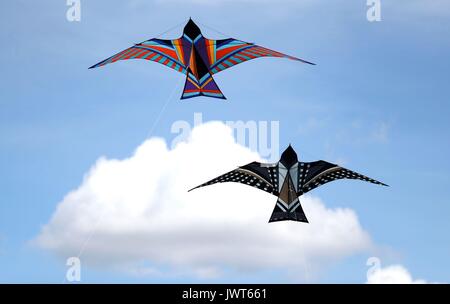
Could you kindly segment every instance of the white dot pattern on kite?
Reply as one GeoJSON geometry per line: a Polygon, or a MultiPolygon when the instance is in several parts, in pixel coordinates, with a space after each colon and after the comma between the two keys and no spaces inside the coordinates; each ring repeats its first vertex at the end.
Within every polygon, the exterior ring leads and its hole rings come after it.
{"type": "MultiPolygon", "coordinates": [[[[311,163],[306,163],[300,162],[298,169],[298,190],[297,195],[299,196],[329,182],[340,179],[357,179],[380,185],[388,186],[380,182],[355,172],[324,161],[318,161],[311,163]]],[[[265,191],[274,195],[279,195],[278,190],[278,170],[277,166],[268,167],[256,162],[254,162],[236,169],[220,176],[190,190],[218,183],[229,182],[235,182],[254,187],[261,190],[265,191]],[[260,173],[263,168],[267,170],[266,173],[260,173]]]]}
{"type": "MultiPolygon", "coordinates": [[[[385,184],[350,170],[340,167],[335,170],[325,174],[317,178],[318,179],[312,178],[306,185],[302,186],[301,190],[302,194],[312,190],[320,186],[332,181],[340,179],[356,179],[366,181],[372,183],[381,185],[385,185],[385,184]]],[[[317,176],[321,175],[318,172],[317,176]]]]}
{"type": "MultiPolygon", "coordinates": [[[[278,176],[277,167],[271,167],[273,168],[268,168],[268,170],[271,181],[274,186],[276,186],[278,185],[278,176]]],[[[276,188],[278,187],[274,187],[276,188]]]]}
{"type": "Polygon", "coordinates": [[[253,174],[238,168],[238,169],[229,172],[207,182],[199,186],[192,189],[191,190],[202,187],[211,185],[217,183],[231,182],[235,182],[251,186],[270,193],[273,193],[273,186],[268,183],[261,178],[257,177],[256,173],[253,174]]]}

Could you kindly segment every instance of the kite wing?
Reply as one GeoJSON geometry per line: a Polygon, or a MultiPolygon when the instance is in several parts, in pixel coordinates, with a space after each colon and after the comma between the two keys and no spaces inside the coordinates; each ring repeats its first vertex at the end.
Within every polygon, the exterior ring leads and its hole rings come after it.
{"type": "Polygon", "coordinates": [[[339,166],[335,164],[329,163],[325,161],[318,161],[314,162],[306,163],[300,162],[299,164],[300,168],[299,173],[299,195],[303,194],[312,190],[317,187],[332,181],[339,179],[357,179],[380,185],[387,186],[386,184],[380,182],[355,172],[339,166]]]}
{"type": "Polygon", "coordinates": [[[186,74],[187,69],[185,64],[183,43],[186,44],[182,39],[167,40],[161,39],[151,39],[138,44],[137,44],[106,59],[90,67],[89,69],[103,66],[107,64],[115,62],[119,60],[136,59],[144,59],[157,62],[167,66],[179,72],[186,74]]]}
{"type": "Polygon", "coordinates": [[[314,65],[315,64],[292,56],[291,56],[256,45],[252,43],[249,43],[231,38],[227,39],[217,40],[206,39],[204,40],[207,55],[210,65],[210,70],[213,75],[228,68],[243,62],[260,57],[277,57],[295,60],[314,65]]]}
{"type": "Polygon", "coordinates": [[[190,191],[202,187],[210,185],[217,183],[230,182],[235,182],[251,186],[267,192],[273,194],[275,194],[276,187],[274,187],[273,179],[275,175],[275,166],[260,163],[256,162],[251,163],[246,165],[238,168],[222,175],[196,187],[189,190],[190,191]]]}

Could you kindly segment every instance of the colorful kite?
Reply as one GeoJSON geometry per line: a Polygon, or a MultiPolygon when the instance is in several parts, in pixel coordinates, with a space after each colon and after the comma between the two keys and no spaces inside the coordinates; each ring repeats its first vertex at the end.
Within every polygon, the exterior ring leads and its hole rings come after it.
{"type": "Polygon", "coordinates": [[[253,44],[231,38],[219,40],[214,40],[203,37],[199,28],[190,18],[188,22],[184,28],[182,37],[177,39],[167,40],[154,38],[135,45],[89,68],[100,67],[119,60],[134,59],[144,59],[158,62],[186,75],[186,81],[181,99],[185,99],[199,96],[203,96],[226,99],[213,79],[212,75],[238,64],[256,58],[269,56],[286,58],[299,61],[310,64],[314,63],[290,56],[253,44]]]}
{"type": "Polygon", "coordinates": [[[228,182],[237,182],[254,187],[272,194],[278,197],[274,210],[269,221],[270,222],[289,220],[304,222],[308,222],[300,203],[299,197],[304,194],[326,183],[339,179],[357,179],[385,186],[387,185],[373,179],[331,163],[322,160],[313,162],[298,162],[297,154],[290,145],[283,153],[278,163],[270,164],[265,164],[254,162],[238,168],[188,191],[217,183],[228,182]]]}

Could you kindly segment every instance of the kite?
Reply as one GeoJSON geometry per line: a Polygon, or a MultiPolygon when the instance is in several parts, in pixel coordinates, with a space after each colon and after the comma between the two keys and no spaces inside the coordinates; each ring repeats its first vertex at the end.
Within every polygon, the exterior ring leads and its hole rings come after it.
{"type": "Polygon", "coordinates": [[[308,223],[308,221],[300,203],[299,197],[304,194],[320,186],[332,181],[339,179],[357,179],[384,186],[388,185],[334,164],[321,160],[313,162],[298,162],[297,154],[290,145],[282,154],[279,162],[271,164],[267,164],[256,162],[250,163],[220,176],[189,190],[190,191],[202,187],[217,183],[230,182],[235,182],[251,186],[277,196],[277,201],[269,222],[290,220],[308,223]]]}
{"type": "Polygon", "coordinates": [[[186,75],[186,79],[181,99],[185,99],[200,96],[204,96],[223,99],[226,99],[214,80],[213,75],[238,64],[249,60],[261,57],[277,57],[286,58],[314,65],[313,63],[250,43],[231,38],[218,40],[207,39],[202,34],[199,27],[190,18],[184,28],[182,37],[176,39],[168,40],[155,38],[144,41],[116,54],[90,67],[89,69],[101,67],[119,60],[136,59],[144,59],[160,63],[186,75]]]}

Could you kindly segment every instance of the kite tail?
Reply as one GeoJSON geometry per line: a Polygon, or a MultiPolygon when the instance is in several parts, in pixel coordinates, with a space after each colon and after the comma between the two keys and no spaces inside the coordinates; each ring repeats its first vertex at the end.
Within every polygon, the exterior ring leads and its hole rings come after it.
{"type": "Polygon", "coordinates": [[[276,204],[273,212],[269,221],[269,222],[284,221],[288,220],[308,223],[306,216],[298,199],[292,203],[288,206],[283,202],[279,198],[276,204]]]}
{"type": "Polygon", "coordinates": [[[184,88],[183,93],[180,99],[186,99],[199,96],[204,96],[222,99],[226,99],[220,90],[213,78],[211,74],[209,73],[205,75],[198,81],[195,76],[189,71],[188,71],[184,88]]]}

